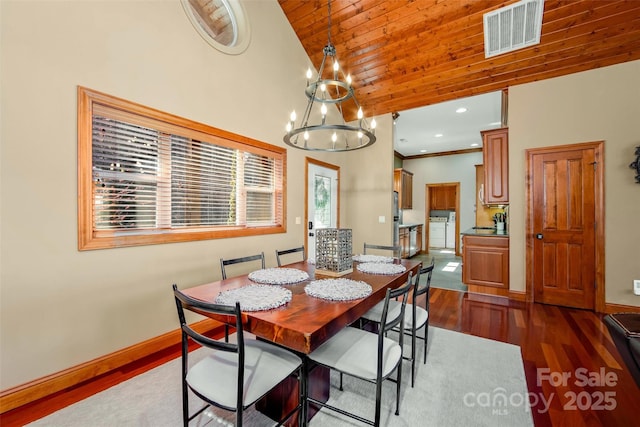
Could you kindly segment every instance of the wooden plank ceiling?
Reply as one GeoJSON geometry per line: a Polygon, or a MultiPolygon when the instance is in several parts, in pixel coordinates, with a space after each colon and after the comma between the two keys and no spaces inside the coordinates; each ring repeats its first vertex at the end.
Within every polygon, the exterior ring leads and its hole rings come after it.
{"type": "MultiPolygon", "coordinates": [[[[458,0],[331,0],[331,40],[336,49],[339,62],[352,76],[357,98],[368,116],[400,111],[507,88],[511,86],[634,60],[640,59],[640,0],[545,1],[541,39],[538,45],[486,59],[484,52],[483,14],[513,3],[515,1],[458,0]]],[[[322,51],[328,40],[327,0],[278,0],[285,14],[315,67],[320,67],[322,51]]]]}

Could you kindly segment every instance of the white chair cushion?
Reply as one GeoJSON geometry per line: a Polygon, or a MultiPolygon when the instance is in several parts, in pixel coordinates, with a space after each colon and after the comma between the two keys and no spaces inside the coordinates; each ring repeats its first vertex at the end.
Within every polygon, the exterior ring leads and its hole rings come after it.
{"type": "MultiPolygon", "coordinates": [[[[311,360],[357,377],[369,380],[375,380],[377,376],[377,356],[378,334],[351,327],[346,327],[324,343],[317,349],[308,355],[311,360]]],[[[384,338],[383,345],[383,377],[388,376],[398,364],[402,356],[402,351],[397,342],[391,339],[384,338]]]]}
{"type": "MultiPolygon", "coordinates": [[[[302,364],[302,360],[294,354],[286,350],[261,341],[247,340],[245,344],[245,370],[243,403],[245,407],[254,403],[275,386],[291,374],[302,364]]],[[[195,364],[189,369],[186,380],[190,387],[207,398],[225,407],[232,409],[236,407],[237,385],[237,354],[216,351],[195,364]]]]}
{"type": "MultiPolygon", "coordinates": [[[[428,319],[428,312],[423,308],[419,306],[416,306],[416,317],[415,315],[416,330],[419,329],[425,325],[428,319]]],[[[405,312],[408,316],[412,316],[413,311],[413,307],[411,304],[407,304],[406,309],[405,307],[405,312]]],[[[412,330],[412,326],[411,322],[405,321],[404,329],[410,331],[412,330]]]]}
{"type": "MultiPolygon", "coordinates": [[[[384,300],[382,300],[363,315],[361,317],[367,320],[375,322],[380,323],[384,307],[384,300]]],[[[389,301],[389,308],[387,317],[389,321],[395,319],[400,315],[402,303],[393,299],[389,301]]],[[[408,307],[404,310],[408,310],[408,307]]]]}
{"type": "MultiPolygon", "coordinates": [[[[381,319],[384,306],[384,300],[383,300],[364,314],[362,317],[363,319],[379,323],[381,319]]],[[[416,329],[419,329],[426,324],[428,317],[428,312],[423,308],[419,306],[416,306],[416,329]]],[[[390,307],[388,316],[390,319],[399,316],[401,308],[401,302],[393,300],[389,300],[390,307]]],[[[412,316],[413,310],[412,304],[407,303],[405,310],[406,319],[411,316],[412,316]]],[[[411,331],[412,329],[412,323],[406,320],[405,321],[404,329],[411,331]]]]}

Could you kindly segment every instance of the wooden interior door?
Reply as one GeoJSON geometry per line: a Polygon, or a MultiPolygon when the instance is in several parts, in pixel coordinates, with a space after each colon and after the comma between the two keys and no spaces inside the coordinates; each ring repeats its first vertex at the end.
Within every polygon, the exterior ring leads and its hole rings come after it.
{"type": "Polygon", "coordinates": [[[587,309],[594,309],[596,288],[596,222],[597,188],[596,169],[605,166],[596,160],[596,149],[591,146],[576,145],[560,147],[555,149],[531,150],[527,152],[529,163],[529,220],[527,257],[532,261],[528,263],[533,283],[533,295],[535,302],[587,309]]]}

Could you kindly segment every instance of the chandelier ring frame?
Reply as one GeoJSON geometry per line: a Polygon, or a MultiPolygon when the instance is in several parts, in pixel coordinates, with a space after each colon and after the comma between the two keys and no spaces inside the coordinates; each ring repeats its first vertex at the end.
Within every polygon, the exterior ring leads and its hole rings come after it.
{"type": "Polygon", "coordinates": [[[337,104],[352,98],[354,95],[353,87],[348,83],[338,80],[330,80],[320,80],[310,83],[305,90],[306,96],[311,100],[331,104],[337,104]],[[316,95],[319,93],[329,93],[329,87],[333,87],[338,88],[338,94],[344,93],[344,95],[333,97],[329,96],[328,98],[321,98],[316,95]],[[324,91],[318,89],[324,84],[328,88],[324,91]]]}
{"type": "MultiPolygon", "coordinates": [[[[351,151],[367,147],[373,144],[376,140],[374,133],[362,127],[356,127],[340,124],[327,124],[323,125],[315,125],[297,128],[292,130],[285,135],[283,139],[286,144],[295,148],[302,148],[311,151],[327,151],[332,152],[351,151]],[[353,146],[343,146],[336,148],[319,148],[310,147],[298,144],[295,137],[306,132],[311,133],[321,131],[328,131],[331,130],[337,130],[355,133],[361,132],[363,134],[362,141],[366,138],[367,142],[353,146]]],[[[303,137],[303,143],[306,142],[303,137]]]]}

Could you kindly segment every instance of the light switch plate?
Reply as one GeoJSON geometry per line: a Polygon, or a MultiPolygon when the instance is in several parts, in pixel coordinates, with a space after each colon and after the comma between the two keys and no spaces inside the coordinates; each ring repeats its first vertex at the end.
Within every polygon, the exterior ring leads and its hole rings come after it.
{"type": "Polygon", "coordinates": [[[385,216],[379,216],[379,223],[385,223],[386,221],[385,216]]]}
{"type": "Polygon", "coordinates": [[[640,280],[636,279],[635,281],[634,279],[634,294],[640,296],[640,280]]]}

